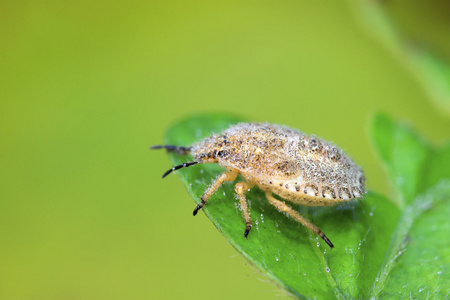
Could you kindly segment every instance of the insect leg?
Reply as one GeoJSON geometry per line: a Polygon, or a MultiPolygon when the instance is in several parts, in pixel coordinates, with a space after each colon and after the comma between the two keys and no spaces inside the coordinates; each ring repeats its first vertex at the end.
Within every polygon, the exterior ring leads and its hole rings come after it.
{"type": "Polygon", "coordinates": [[[153,146],[149,149],[165,149],[169,152],[175,152],[180,155],[186,155],[190,153],[192,149],[192,147],[188,147],[169,145],[155,145],[157,146],[153,146]]]}
{"type": "Polygon", "coordinates": [[[254,186],[255,185],[250,183],[244,182],[240,182],[235,185],[235,190],[239,197],[240,204],[244,217],[246,224],[246,229],[244,235],[247,239],[248,234],[252,227],[252,224],[248,208],[246,199],[244,193],[254,186]]]}
{"type": "Polygon", "coordinates": [[[303,217],[296,211],[294,210],[283,202],[273,197],[271,192],[266,192],[266,196],[269,202],[273,205],[281,212],[283,212],[287,214],[319,236],[331,247],[329,248],[333,248],[334,246],[331,242],[321,230],[315,225],[303,217]]]}
{"type": "Polygon", "coordinates": [[[201,198],[201,202],[197,205],[193,212],[194,217],[195,216],[199,210],[203,207],[208,200],[215,192],[221,185],[224,182],[232,181],[235,180],[239,173],[239,171],[237,170],[233,170],[231,171],[222,173],[212,184],[204,193],[201,198]]]}

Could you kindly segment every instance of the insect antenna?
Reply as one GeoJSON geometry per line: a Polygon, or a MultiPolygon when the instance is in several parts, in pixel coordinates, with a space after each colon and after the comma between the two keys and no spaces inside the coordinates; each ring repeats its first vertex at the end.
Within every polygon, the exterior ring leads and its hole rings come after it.
{"type": "Polygon", "coordinates": [[[165,177],[173,171],[177,170],[181,168],[188,167],[200,163],[196,161],[191,161],[193,162],[187,162],[180,165],[175,166],[173,167],[169,170],[165,172],[162,176],[163,179],[165,177]]]}
{"type": "Polygon", "coordinates": [[[165,149],[169,152],[175,152],[180,155],[186,155],[190,153],[192,149],[192,147],[187,147],[171,145],[156,145],[149,148],[152,149],[165,149]]]}

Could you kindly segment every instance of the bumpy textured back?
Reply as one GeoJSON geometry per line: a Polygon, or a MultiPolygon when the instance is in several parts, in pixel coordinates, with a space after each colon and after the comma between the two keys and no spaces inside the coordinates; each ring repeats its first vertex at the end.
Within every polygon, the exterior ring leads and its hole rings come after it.
{"type": "Polygon", "coordinates": [[[357,198],[365,192],[363,171],[336,146],[313,135],[309,136],[296,130],[281,126],[268,124],[240,123],[224,131],[222,135],[214,135],[192,146],[192,152],[197,161],[207,157],[216,159],[220,165],[229,168],[238,169],[243,176],[263,188],[266,184],[282,183],[288,190],[290,185],[292,190],[316,197],[344,199],[357,198]]]}

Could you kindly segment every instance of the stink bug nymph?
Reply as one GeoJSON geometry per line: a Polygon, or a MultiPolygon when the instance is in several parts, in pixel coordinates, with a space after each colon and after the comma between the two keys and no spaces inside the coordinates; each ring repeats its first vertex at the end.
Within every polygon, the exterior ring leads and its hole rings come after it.
{"type": "Polygon", "coordinates": [[[235,184],[235,190],[238,196],[246,226],[243,236],[247,237],[252,227],[252,223],[246,199],[245,192],[255,186],[264,191],[267,199],[279,211],[285,213],[318,235],[332,248],[333,244],[319,228],[303,217],[284,202],[274,198],[273,193],[293,203],[309,206],[329,206],[348,201],[360,197],[365,193],[364,177],[362,169],[357,165],[337,147],[331,143],[318,138],[313,135],[309,136],[298,131],[287,127],[277,125],[252,123],[242,123],[232,126],[220,134],[215,134],[187,147],[167,145],[151,147],[154,149],[163,149],[183,155],[192,154],[195,160],[174,167],[164,173],[163,178],[173,171],[196,164],[209,163],[216,163],[227,169],[210,186],[203,194],[200,202],[193,211],[194,217],[208,200],[224,182],[234,181],[240,173],[246,180],[235,184]]]}

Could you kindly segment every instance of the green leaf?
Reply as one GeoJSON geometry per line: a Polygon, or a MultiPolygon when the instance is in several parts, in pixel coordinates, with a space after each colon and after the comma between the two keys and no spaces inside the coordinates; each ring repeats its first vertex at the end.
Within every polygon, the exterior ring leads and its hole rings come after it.
{"type": "Polygon", "coordinates": [[[427,89],[431,99],[440,112],[450,116],[450,64],[435,53],[425,50],[409,49],[407,56],[419,78],[427,89]]]}
{"type": "Polygon", "coordinates": [[[388,252],[375,282],[369,294],[372,298],[416,298],[434,298],[439,299],[448,298],[450,291],[450,242],[448,235],[450,224],[448,217],[450,213],[450,149],[448,145],[439,150],[431,149],[421,138],[405,125],[395,122],[385,115],[380,114],[375,117],[372,131],[375,144],[380,156],[385,164],[391,179],[400,196],[401,212],[396,228],[393,233],[388,252]],[[398,184],[398,178],[406,178],[400,181],[404,184],[398,184]]]}
{"type": "Polygon", "coordinates": [[[450,178],[450,143],[448,143],[441,148],[441,149],[433,151],[431,155],[430,154],[430,159],[427,166],[427,172],[426,181],[424,182],[425,186],[430,187],[434,186],[439,183],[442,179],[446,179],[450,178]]]}
{"type": "MultiPolygon", "coordinates": [[[[299,298],[387,298],[420,297],[446,298],[450,293],[450,241],[447,236],[450,229],[448,218],[450,214],[450,145],[438,150],[433,149],[409,127],[393,121],[386,115],[380,114],[375,117],[372,128],[373,140],[398,196],[395,202],[370,191],[361,201],[344,205],[320,208],[311,208],[290,204],[295,209],[321,228],[336,246],[332,251],[323,241],[300,225],[279,212],[268,203],[263,192],[256,187],[246,194],[249,204],[254,225],[248,239],[244,238],[245,223],[235,196],[233,183],[225,183],[211,198],[202,210],[230,243],[248,260],[281,286],[299,298]]],[[[166,138],[167,144],[187,146],[213,133],[219,133],[233,124],[248,120],[225,114],[207,114],[190,117],[175,124],[169,131],[166,138]]],[[[201,164],[177,171],[195,202],[199,203],[201,195],[212,181],[224,171],[219,165],[201,164]]],[[[170,153],[172,164],[178,165],[192,158],[170,153]]]]}
{"type": "Polygon", "coordinates": [[[448,236],[450,225],[448,218],[450,214],[450,180],[443,180],[423,195],[418,196],[403,212],[393,236],[389,254],[379,276],[379,280],[374,284],[373,295],[378,295],[382,298],[426,298],[441,299],[448,298],[450,291],[450,244],[448,236]]]}
{"type": "MultiPolygon", "coordinates": [[[[228,241],[254,265],[263,270],[267,275],[296,296],[325,298],[334,297],[362,297],[366,295],[374,282],[385,256],[391,235],[399,215],[398,208],[387,199],[375,193],[369,193],[360,203],[324,208],[307,208],[296,205],[290,205],[299,211],[322,229],[336,246],[332,251],[322,240],[313,235],[302,226],[286,217],[269,204],[262,192],[255,187],[246,194],[251,204],[251,214],[254,225],[248,239],[244,238],[245,223],[234,195],[234,183],[225,183],[202,209],[228,241]],[[381,216],[383,221],[378,221],[381,216]]],[[[168,131],[166,143],[187,146],[212,133],[219,133],[230,125],[244,120],[228,115],[215,114],[191,117],[176,124],[168,131]]],[[[196,204],[208,185],[225,170],[218,166],[204,164],[177,171],[196,204]]],[[[186,162],[189,158],[172,154],[171,158],[174,165],[186,162]]]]}
{"type": "Polygon", "coordinates": [[[375,116],[372,128],[372,136],[374,145],[386,169],[392,183],[397,194],[396,200],[401,208],[412,201],[419,192],[424,191],[423,182],[427,160],[429,159],[430,149],[428,145],[415,133],[405,125],[395,123],[387,116],[383,114],[379,114],[375,116]]]}
{"type": "Polygon", "coordinates": [[[392,1],[388,2],[364,0],[350,0],[350,3],[358,9],[358,15],[372,32],[388,47],[399,60],[406,65],[423,86],[428,94],[430,99],[440,113],[450,117],[450,64],[449,60],[450,46],[447,32],[441,28],[448,28],[449,20],[442,12],[448,10],[445,1],[436,1],[432,2],[422,1],[392,1]]]}

